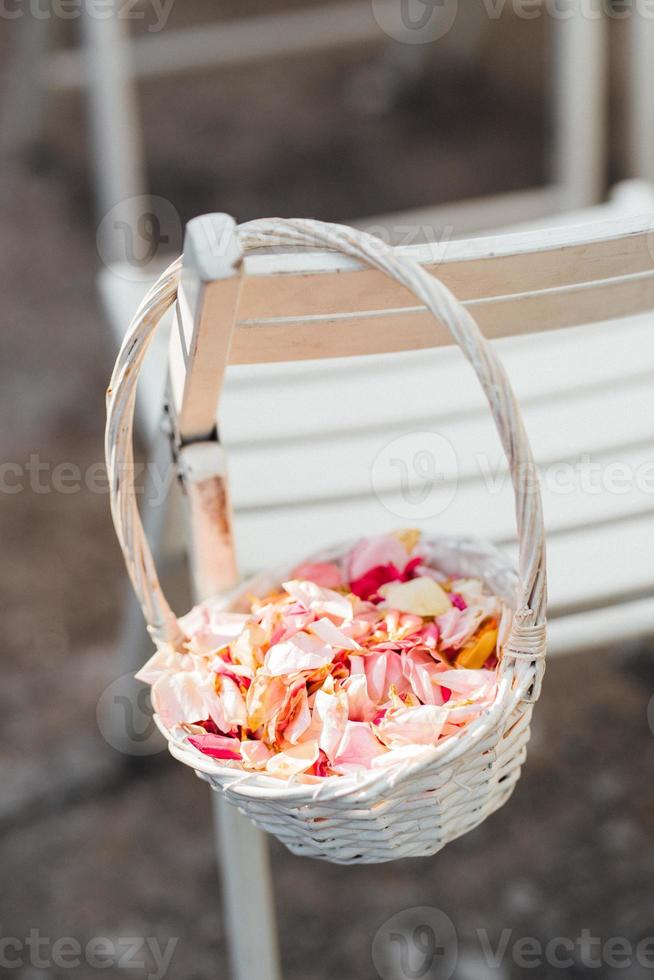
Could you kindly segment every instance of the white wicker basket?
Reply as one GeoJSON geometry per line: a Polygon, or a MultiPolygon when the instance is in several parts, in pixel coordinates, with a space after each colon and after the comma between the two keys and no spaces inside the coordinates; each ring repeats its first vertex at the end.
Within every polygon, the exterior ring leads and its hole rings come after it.
{"type": "MultiPolygon", "coordinates": [[[[480,823],[508,799],[519,777],[528,741],[531,712],[540,692],[545,653],[545,550],[540,493],[534,464],[520,413],[504,370],[469,313],[441,283],[409,259],[399,256],[378,240],[345,227],[309,221],[270,219],[239,227],[243,250],[282,244],[336,249],[381,269],[411,290],[449,329],[478,374],[506,452],[515,492],[519,550],[518,572],[494,547],[469,539],[440,538],[429,542],[435,563],[451,574],[479,576],[516,611],[500,660],[498,693],[493,706],[459,733],[437,745],[417,761],[391,769],[325,778],[318,784],[287,784],[266,775],[244,773],[202,756],[163,728],[172,754],[193,769],[260,826],[281,839],[292,852],[340,863],[376,863],[402,857],[432,854],[480,823]]],[[[176,618],[163,596],[138,513],[133,484],[132,435],[136,381],[145,353],[161,318],[175,299],[181,265],[178,259],[151,290],[133,320],[118,357],[107,396],[106,450],[114,521],[128,569],[155,642],[177,645],[184,639],[176,618]]],[[[283,570],[258,576],[222,600],[225,607],[237,607],[246,592],[262,594],[285,577],[283,570]]],[[[345,545],[330,552],[341,555],[345,545]]]]}

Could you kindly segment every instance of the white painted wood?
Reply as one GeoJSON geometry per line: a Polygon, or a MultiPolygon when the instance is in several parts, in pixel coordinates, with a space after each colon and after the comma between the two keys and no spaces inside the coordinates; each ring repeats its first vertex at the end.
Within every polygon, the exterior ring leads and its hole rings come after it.
{"type": "MultiPolygon", "coordinates": [[[[265,59],[307,54],[344,46],[369,44],[386,45],[389,40],[374,17],[370,3],[364,0],[326,4],[234,20],[224,20],[196,27],[146,34],[133,38],[133,57],[130,62],[132,75],[139,78],[148,78],[175,73],[252,63],[265,59]]],[[[85,71],[76,51],[61,50],[49,62],[48,73],[51,86],[61,89],[77,88],[85,83],[85,71]]]]}
{"type": "MultiPolygon", "coordinates": [[[[226,393],[221,408],[221,432],[228,445],[260,445],[267,439],[285,440],[333,433],[341,421],[348,420],[348,431],[408,427],[426,422],[442,426],[448,419],[475,422],[483,412],[483,399],[457,349],[441,348],[432,351],[273,365],[230,366],[226,378],[226,393]],[[338,380],[338,412],[334,413],[335,381],[338,380]],[[257,406],[274,406],[274,412],[257,410],[257,406]],[[311,384],[312,399],[307,399],[305,387],[311,384]],[[434,391],[434,376],[439,380],[434,391]],[[296,409],[301,400],[302,412],[296,409]]],[[[654,347],[651,315],[644,315],[529,336],[504,338],[495,342],[524,410],[569,398],[572,412],[588,393],[606,392],[613,386],[648,380],[654,369],[654,347]]]]}
{"type": "MultiPolygon", "coordinates": [[[[586,225],[439,245],[402,248],[397,251],[422,263],[465,301],[489,338],[593,322],[600,308],[605,318],[624,316],[654,307],[654,249],[651,216],[586,225]]],[[[346,356],[427,348],[450,342],[447,333],[396,284],[388,286],[379,272],[358,267],[357,263],[326,253],[254,256],[245,260],[245,274],[230,361],[239,364],[346,356]]]]}
{"type": "MultiPolygon", "coordinates": [[[[465,300],[516,295],[652,272],[654,265],[652,241],[654,214],[648,212],[618,217],[613,210],[605,220],[529,230],[479,238],[398,247],[396,252],[422,264],[465,300]]],[[[245,262],[246,277],[239,312],[239,321],[246,323],[268,319],[408,308],[416,307],[398,284],[385,285],[384,277],[374,270],[365,269],[353,260],[327,251],[247,256],[245,262]]]]}
{"type": "Polygon", "coordinates": [[[589,647],[588,637],[596,638],[590,646],[601,653],[614,643],[617,635],[624,644],[651,636],[654,619],[654,599],[647,598],[612,605],[548,621],[548,656],[574,652],[589,647]]]}
{"type": "Polygon", "coordinates": [[[555,63],[553,75],[555,112],[554,165],[556,183],[561,186],[565,210],[596,204],[602,197],[606,186],[606,123],[608,76],[608,24],[600,4],[596,9],[584,0],[561,0],[555,6],[556,14],[551,17],[555,38],[555,63]]]}
{"type": "MultiPolygon", "coordinates": [[[[403,309],[362,313],[241,322],[237,323],[232,345],[231,362],[237,364],[285,362],[291,360],[358,356],[378,353],[429,349],[451,343],[447,330],[420,306],[403,309]]],[[[488,339],[569,327],[591,322],[600,308],[606,317],[615,319],[654,308],[654,272],[603,281],[498,298],[471,300],[464,303],[488,339]]]]}
{"type": "Polygon", "coordinates": [[[629,44],[626,62],[628,67],[629,133],[629,160],[631,172],[635,177],[654,182],[654,19],[649,11],[643,11],[640,4],[634,3],[629,20],[629,44]]]}
{"type": "MultiPolygon", "coordinates": [[[[618,186],[607,204],[573,214],[573,224],[561,224],[561,214],[514,233],[455,241],[439,240],[436,246],[421,245],[399,250],[432,267],[452,289],[466,298],[530,291],[537,285],[547,288],[584,281],[583,268],[591,267],[590,278],[612,277],[651,269],[654,258],[654,194],[652,185],[630,180],[618,186]],[[504,262],[510,256],[510,269],[504,262]]],[[[349,280],[345,289],[340,273],[356,269],[356,263],[323,254],[318,259],[315,255],[275,256],[252,256],[247,258],[248,286],[241,298],[241,315],[247,317],[326,313],[341,309],[361,311],[371,304],[361,305],[361,276],[349,280]],[[339,282],[333,285],[316,274],[339,273],[339,282]],[[311,290],[303,289],[304,276],[312,275],[311,290]],[[289,305],[289,299],[300,294],[302,304],[289,305]],[[336,284],[335,291],[325,288],[336,284]]],[[[169,262],[161,260],[141,282],[134,280],[133,270],[119,262],[100,272],[99,283],[102,298],[118,341],[122,338],[126,324],[148,288],[169,262]]],[[[269,367],[243,369],[242,378],[271,377],[269,367]]],[[[150,371],[146,361],[144,386],[150,389],[162,372],[150,371]]],[[[398,305],[397,291],[380,293],[388,305],[398,305]]],[[[156,350],[165,350],[166,342],[159,333],[154,341],[156,350]]],[[[373,283],[373,296],[380,297],[379,280],[373,283]]],[[[452,205],[451,219],[457,221],[458,207],[452,205]]],[[[142,403],[141,411],[147,413],[151,400],[142,403]]],[[[297,370],[306,371],[305,365],[298,365],[297,370]]],[[[541,342],[534,336],[529,344],[541,342]]]]}
{"type": "MultiPolygon", "coordinates": [[[[213,435],[216,407],[220,394],[240,292],[242,256],[233,220],[225,215],[206,215],[189,223],[185,239],[183,270],[177,302],[177,316],[170,337],[169,367],[171,399],[170,410],[178,445],[178,462],[187,504],[192,583],[196,601],[232,588],[238,580],[232,537],[231,512],[224,450],[213,435]]],[[[212,792],[217,862],[221,877],[228,948],[234,980],[281,980],[274,903],[267,844],[264,834],[232,806],[212,792]]]]}
{"type": "MultiPolygon", "coordinates": [[[[456,349],[443,347],[434,351],[293,364],[235,366],[228,369],[221,407],[221,432],[229,451],[240,565],[248,572],[283,555],[299,554],[332,541],[336,522],[344,536],[396,526],[400,519],[377,502],[367,481],[366,469],[374,460],[376,442],[400,432],[427,429],[450,435],[458,447],[462,477],[454,504],[428,523],[432,530],[474,531],[512,542],[511,505],[505,488],[481,507],[487,489],[483,475],[475,477],[475,443],[492,446],[494,437],[483,415],[483,400],[456,349]],[[293,479],[285,489],[279,475],[297,455],[293,479]],[[258,491],[263,469],[271,496],[266,505],[258,491]],[[256,466],[271,456],[273,446],[278,450],[277,466],[256,466]],[[298,508],[302,516],[303,537],[298,544],[296,532],[298,508]]],[[[654,454],[650,427],[654,347],[651,315],[644,314],[627,319],[496,341],[523,408],[540,465],[587,455],[609,475],[614,464],[628,463],[635,474],[654,454]]],[[[629,558],[629,541],[647,540],[651,494],[633,485],[626,493],[585,494],[577,485],[571,494],[554,494],[545,483],[544,496],[546,523],[551,536],[550,559],[554,622],[565,622],[563,599],[582,611],[588,599],[575,575],[567,582],[565,569],[578,564],[576,531],[585,524],[609,564],[593,565],[591,589],[616,605],[615,624],[625,595],[654,588],[650,554],[629,558]],[[627,555],[626,567],[619,574],[609,567],[612,553],[627,555]],[[618,529],[626,522],[634,531],[624,538],[618,529]]],[[[623,272],[634,260],[646,262],[649,254],[624,248],[636,236],[648,248],[648,219],[641,216],[585,229],[568,229],[453,244],[452,261],[477,261],[490,252],[502,257],[513,249],[560,248],[575,242],[594,268],[605,269],[614,248],[614,262],[623,272]],[[611,241],[606,252],[592,244],[599,230],[611,241]]],[[[644,212],[652,207],[652,188],[632,182],[619,191],[601,214],[644,212]]],[[[122,304],[108,272],[104,291],[122,328],[138,297],[131,283],[122,304]]],[[[308,258],[274,259],[288,270],[308,258]]],[[[567,277],[580,276],[577,258],[567,262],[567,277]]],[[[264,264],[271,283],[270,259],[251,259],[264,264]]],[[[341,266],[329,258],[330,269],[341,266]]],[[[539,268],[536,252],[531,263],[539,268]]]]}
{"type": "Polygon", "coordinates": [[[560,187],[552,184],[542,187],[462,200],[437,206],[429,206],[402,211],[368,216],[351,221],[352,226],[378,236],[391,245],[423,244],[468,238],[480,237],[489,232],[496,233],[504,228],[513,230],[524,222],[535,222],[540,227],[559,212],[564,220],[567,213],[563,211],[563,197],[560,187]]]}
{"type": "Polygon", "coordinates": [[[230,958],[234,980],[281,980],[281,972],[274,920],[274,893],[268,857],[268,847],[266,835],[216,792],[212,792],[217,859],[222,875],[222,886],[225,905],[230,958]]]}
{"type": "MultiPolygon", "coordinates": [[[[146,190],[145,169],[135,90],[130,77],[130,53],[126,36],[126,19],[118,15],[118,0],[110,0],[102,7],[102,17],[89,5],[83,6],[81,19],[88,84],[88,123],[91,136],[98,213],[101,219],[118,204],[124,202],[120,216],[135,229],[143,204],[137,200],[146,190]],[[106,16],[109,10],[113,11],[113,16],[106,16]],[[132,212],[128,204],[131,200],[133,205],[132,212]]],[[[125,252],[123,239],[117,237],[115,244],[110,240],[102,244],[103,255],[113,254],[122,258],[125,252]]]]}
{"type": "Polygon", "coordinates": [[[170,352],[171,408],[179,442],[209,438],[215,426],[215,407],[219,401],[225,368],[228,361],[241,288],[242,253],[237,239],[235,222],[228,215],[203,215],[188,223],[184,243],[184,262],[177,296],[175,324],[170,334],[170,352]]]}
{"type": "MultiPolygon", "coordinates": [[[[232,490],[241,510],[310,504],[326,500],[347,500],[370,495],[375,460],[391,440],[408,440],[413,432],[437,432],[452,448],[451,456],[439,461],[439,486],[443,492],[458,482],[459,494],[469,485],[488,484],[491,488],[506,475],[498,440],[481,414],[430,422],[429,417],[389,428],[362,431],[349,424],[333,398],[330,422],[336,427],[319,437],[297,436],[290,441],[272,430],[270,438],[254,445],[229,446],[232,490]]],[[[556,497],[558,485],[567,486],[569,481],[564,469],[555,469],[559,461],[581,466],[585,456],[605,468],[604,481],[612,485],[617,482],[612,475],[620,460],[632,469],[645,466],[652,439],[651,420],[654,416],[654,387],[649,379],[604,391],[592,391],[561,405],[556,402],[538,403],[524,412],[536,455],[556,497]],[[642,448],[626,450],[624,425],[626,416],[631,417],[629,446],[642,448]],[[608,447],[622,448],[607,453],[608,447]]],[[[383,471],[374,482],[376,490],[390,493],[399,488],[399,473],[383,471]]],[[[426,480],[408,464],[407,489],[423,486],[426,480]]],[[[615,510],[623,511],[628,506],[629,495],[616,493],[615,510]]],[[[292,392],[300,405],[308,396],[308,382],[292,392]]],[[[633,500],[646,504],[647,493],[633,490],[633,500]]],[[[559,504],[568,514],[574,502],[569,499],[559,504]]],[[[259,395],[251,406],[266,411],[259,395]]],[[[400,397],[406,389],[404,384],[397,384],[400,397]]],[[[565,492],[570,499],[574,487],[565,492]]]]}
{"type": "Polygon", "coordinates": [[[183,482],[189,520],[188,538],[193,580],[199,595],[208,596],[219,594],[233,587],[238,580],[238,575],[233,542],[230,491],[227,475],[226,455],[222,446],[217,441],[193,442],[178,449],[178,469],[183,482]]]}
{"type": "Polygon", "coordinates": [[[630,179],[621,182],[612,188],[606,201],[576,210],[564,210],[564,195],[560,187],[552,184],[541,188],[461,201],[446,205],[417,209],[401,213],[393,213],[353,222],[353,226],[379,234],[384,240],[397,245],[407,244],[409,240],[415,244],[484,237],[491,232],[495,235],[538,230],[557,227],[570,227],[606,220],[613,213],[619,214],[623,219],[630,215],[635,217],[654,210],[654,186],[646,180],[630,179]]]}
{"type": "MultiPolygon", "coordinates": [[[[654,509],[645,514],[604,525],[594,525],[590,523],[563,534],[551,536],[548,545],[549,554],[557,571],[552,586],[551,596],[553,617],[563,616],[576,610],[599,608],[618,602],[652,595],[654,591],[654,569],[651,556],[654,539],[654,509]]],[[[620,641],[619,632],[614,639],[620,641]]]]}

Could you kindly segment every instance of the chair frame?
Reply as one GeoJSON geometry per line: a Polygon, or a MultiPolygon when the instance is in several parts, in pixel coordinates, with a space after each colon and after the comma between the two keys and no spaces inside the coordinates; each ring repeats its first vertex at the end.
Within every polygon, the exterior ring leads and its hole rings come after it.
{"type": "MultiPolygon", "coordinates": [[[[265,15],[188,29],[166,31],[131,38],[124,17],[96,17],[86,4],[81,14],[83,48],[48,52],[48,21],[26,16],[17,24],[18,41],[3,110],[4,150],[15,154],[36,141],[43,127],[48,93],[87,89],[97,211],[102,216],[121,202],[125,216],[133,200],[134,222],[142,209],[138,199],[148,193],[145,173],[147,156],[141,133],[138,103],[138,79],[198,69],[254,64],[266,59],[301,54],[352,44],[383,44],[389,41],[372,14],[369,0],[352,0],[301,10],[265,15]],[[40,69],[34,70],[34,51],[39,51],[40,69]]],[[[485,228],[540,218],[555,212],[585,207],[601,200],[607,184],[606,108],[608,49],[607,17],[586,17],[579,0],[564,0],[569,9],[554,20],[553,120],[554,144],[547,186],[498,195],[475,203],[465,202],[444,208],[432,207],[396,216],[398,220],[415,224],[416,217],[435,228],[454,214],[459,234],[479,226],[480,203],[485,228]],[[467,214],[472,214],[472,225],[466,227],[467,214]]],[[[650,159],[652,143],[643,124],[648,95],[633,94],[635,134],[631,141],[638,166],[650,159]]],[[[649,76],[645,34],[634,31],[634,83],[649,76]]]]}
{"type": "MultiPolygon", "coordinates": [[[[192,575],[197,599],[228,589],[237,580],[225,455],[215,421],[227,363],[249,364],[321,357],[327,358],[432,347],[453,342],[423,309],[407,302],[406,291],[377,272],[330,252],[241,256],[232,219],[225,215],[204,215],[188,224],[170,344],[169,397],[174,449],[186,496],[191,532],[192,575]]],[[[654,244],[651,218],[636,218],[432,246],[416,246],[398,250],[418,260],[456,292],[473,309],[487,336],[496,337],[559,328],[592,321],[598,308],[610,319],[654,308],[654,244]]],[[[237,980],[256,975],[264,980],[280,977],[270,874],[263,835],[216,796],[214,800],[232,965],[237,980]],[[249,908],[252,927],[246,934],[237,921],[241,901],[249,908]]]]}

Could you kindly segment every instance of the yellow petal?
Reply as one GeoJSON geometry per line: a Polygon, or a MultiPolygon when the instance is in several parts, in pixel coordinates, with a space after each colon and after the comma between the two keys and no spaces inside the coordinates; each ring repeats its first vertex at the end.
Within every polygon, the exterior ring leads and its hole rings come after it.
{"type": "Polygon", "coordinates": [[[411,554],[420,540],[421,534],[420,529],[411,528],[398,530],[392,533],[392,536],[402,544],[408,554],[411,554]]]}
{"type": "Polygon", "coordinates": [[[488,659],[494,651],[497,643],[498,629],[496,623],[490,623],[480,629],[471,643],[466,645],[456,659],[456,665],[471,669],[480,669],[488,659]]]}
{"type": "Polygon", "coordinates": [[[423,616],[438,616],[448,611],[452,604],[446,593],[437,582],[430,578],[421,577],[402,583],[389,583],[381,587],[379,591],[391,608],[407,613],[423,616]]]}

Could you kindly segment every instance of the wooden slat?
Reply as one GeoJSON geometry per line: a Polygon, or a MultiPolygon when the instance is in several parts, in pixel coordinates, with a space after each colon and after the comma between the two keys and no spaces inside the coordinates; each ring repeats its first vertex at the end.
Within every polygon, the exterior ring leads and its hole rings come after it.
{"type": "MultiPolygon", "coordinates": [[[[306,440],[339,430],[347,431],[351,428],[379,430],[401,426],[437,425],[455,417],[487,417],[486,402],[473,372],[459,351],[452,347],[430,351],[324,361],[230,367],[227,373],[225,391],[220,410],[221,435],[229,445],[297,439],[306,440]]],[[[654,377],[654,346],[651,342],[652,316],[647,315],[522,337],[504,338],[494,342],[522,407],[538,402],[566,400],[573,410],[589,389],[604,391],[654,377]]]]}
{"type": "MultiPolygon", "coordinates": [[[[374,45],[383,47],[389,40],[381,29],[367,0],[353,0],[349,2],[324,3],[317,6],[233,20],[206,23],[201,26],[137,34],[131,41],[130,71],[136,78],[153,78],[184,72],[249,65],[263,60],[300,56],[346,46],[374,45]]],[[[72,47],[53,52],[46,65],[46,76],[49,86],[64,90],[74,89],[85,85],[87,73],[81,52],[72,47]]],[[[384,0],[390,5],[396,0],[384,0]]]]}
{"type": "MultiPolygon", "coordinates": [[[[515,535],[514,504],[508,475],[500,468],[453,482],[439,482],[424,501],[417,493],[410,504],[396,485],[384,488],[381,500],[374,496],[369,482],[365,492],[334,497],[313,495],[302,500],[292,500],[292,487],[288,488],[286,496],[256,505],[248,504],[240,498],[245,480],[238,461],[231,457],[231,467],[238,513],[241,518],[257,521],[263,516],[290,526],[294,520],[304,528],[322,519],[329,526],[340,527],[341,518],[366,525],[366,514],[386,509],[391,526],[413,525],[420,526],[425,519],[452,533],[469,534],[504,542],[512,540],[515,535]]],[[[633,450],[591,455],[590,462],[570,460],[573,469],[560,465],[542,466],[541,477],[546,528],[550,535],[567,533],[587,525],[616,524],[654,511],[653,470],[653,448],[651,444],[633,450]],[[649,473],[649,490],[646,482],[649,473]]],[[[425,485],[414,480],[409,490],[423,490],[425,485]]]]}
{"type": "MultiPolygon", "coordinates": [[[[484,478],[486,474],[505,471],[505,462],[493,423],[484,412],[444,418],[432,424],[428,419],[404,422],[396,426],[363,429],[334,413],[334,428],[318,437],[296,435],[288,441],[281,432],[271,432],[269,438],[261,443],[227,444],[230,454],[233,489],[240,506],[260,506],[333,497],[337,499],[371,492],[371,471],[378,456],[391,441],[398,440],[394,454],[405,459],[409,486],[421,484],[420,472],[413,474],[410,453],[415,451],[416,433],[438,433],[452,449],[438,460],[439,483],[484,478]],[[264,472],[265,480],[257,479],[264,472]]],[[[584,455],[623,459],[639,445],[650,446],[650,455],[654,457],[652,423],[654,416],[654,386],[649,380],[590,392],[584,399],[541,401],[523,413],[537,462],[548,466],[562,460],[579,461],[584,455]],[[625,419],[630,418],[628,433],[625,428],[625,419]]],[[[377,469],[375,486],[379,489],[399,488],[400,473],[377,469]]],[[[253,391],[251,410],[262,416],[266,407],[253,391]]]]}
{"type": "MultiPolygon", "coordinates": [[[[417,261],[438,277],[462,300],[467,300],[518,294],[654,271],[654,214],[645,217],[613,218],[572,227],[568,226],[436,244],[397,247],[396,251],[417,261]]],[[[410,292],[378,271],[368,269],[342,256],[324,252],[269,255],[251,255],[246,258],[246,277],[239,310],[239,321],[246,322],[267,319],[399,309],[413,304],[410,292]]],[[[433,232],[437,242],[442,239],[443,229],[437,227],[433,232]]]]}
{"type": "MultiPolygon", "coordinates": [[[[548,543],[548,580],[550,596],[550,615],[554,617],[585,609],[598,608],[605,604],[652,595],[654,591],[654,570],[651,557],[654,540],[654,512],[611,524],[590,525],[564,534],[551,536],[548,543]]],[[[309,512],[296,512],[271,509],[245,514],[235,513],[234,523],[240,567],[247,573],[263,567],[276,567],[281,560],[300,560],[312,551],[366,534],[386,532],[399,526],[403,523],[379,505],[369,502],[365,507],[348,509],[322,505],[309,512]]],[[[442,516],[420,523],[423,530],[437,534],[460,533],[461,528],[452,528],[446,518],[442,516]]]]}
{"type": "MultiPolygon", "coordinates": [[[[269,363],[428,349],[452,344],[449,331],[423,308],[413,306],[387,313],[366,313],[310,319],[283,320],[243,324],[241,308],[229,360],[234,364],[269,363]]],[[[466,303],[488,339],[555,329],[593,322],[600,318],[619,318],[654,309],[654,271],[616,279],[512,296],[471,301],[466,303]]]]}
{"type": "Polygon", "coordinates": [[[551,619],[548,623],[548,656],[579,652],[585,649],[604,650],[618,641],[623,644],[651,635],[654,622],[654,597],[623,602],[567,616],[551,619]]]}
{"type": "Polygon", "coordinates": [[[232,337],[241,284],[242,257],[233,219],[225,215],[205,215],[192,220],[187,226],[184,245],[184,261],[176,305],[176,317],[170,337],[170,372],[171,408],[180,442],[209,438],[215,427],[215,414],[220,395],[232,337]]]}

